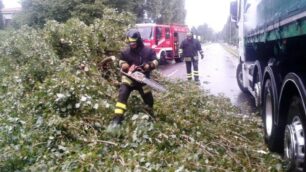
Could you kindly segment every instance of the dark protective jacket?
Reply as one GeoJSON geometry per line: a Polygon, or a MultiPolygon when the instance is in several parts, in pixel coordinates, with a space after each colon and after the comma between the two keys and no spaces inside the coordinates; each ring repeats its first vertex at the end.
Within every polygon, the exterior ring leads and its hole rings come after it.
{"type": "Polygon", "coordinates": [[[180,46],[180,49],[182,49],[182,56],[185,57],[193,57],[198,55],[198,51],[202,51],[201,45],[199,41],[196,39],[192,39],[190,40],[187,39],[183,40],[180,46]]]}
{"type": "MultiPolygon", "coordinates": [[[[128,63],[130,66],[134,64],[134,65],[139,66],[146,64],[155,63],[157,66],[157,61],[156,54],[153,49],[143,46],[145,45],[140,45],[134,50],[128,47],[123,51],[121,52],[120,63],[128,63]]],[[[146,77],[150,77],[150,71],[146,71],[148,72],[145,72],[146,77]]]]}

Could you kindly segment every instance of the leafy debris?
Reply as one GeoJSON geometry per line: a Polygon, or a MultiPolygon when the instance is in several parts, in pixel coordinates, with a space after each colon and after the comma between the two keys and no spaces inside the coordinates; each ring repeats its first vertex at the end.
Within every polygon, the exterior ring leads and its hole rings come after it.
{"type": "MultiPolygon", "coordinates": [[[[118,40],[122,40],[120,33],[125,29],[124,25],[115,25],[110,22],[97,20],[95,24],[88,26],[74,18],[65,24],[49,22],[46,28],[42,30],[24,27],[20,30],[11,32],[0,44],[0,74],[1,78],[0,87],[0,149],[0,171],[282,171],[282,162],[279,156],[269,153],[263,142],[262,128],[260,119],[256,115],[241,114],[226,98],[213,96],[199,88],[196,84],[182,81],[170,82],[161,77],[157,70],[154,74],[154,78],[167,87],[169,91],[165,93],[154,92],[155,102],[154,108],[156,117],[155,121],[150,121],[139,94],[135,92],[131,94],[128,104],[128,109],[124,123],[115,134],[105,131],[112,117],[118,91],[118,70],[115,64],[104,68],[99,65],[101,61],[118,51],[122,44],[118,40]]],[[[123,22],[114,16],[113,21],[123,22]]]]}

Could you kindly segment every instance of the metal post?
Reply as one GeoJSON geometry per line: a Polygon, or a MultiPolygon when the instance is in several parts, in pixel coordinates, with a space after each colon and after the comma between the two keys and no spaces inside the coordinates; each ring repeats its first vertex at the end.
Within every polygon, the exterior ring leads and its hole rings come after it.
{"type": "Polygon", "coordinates": [[[230,35],[230,41],[229,41],[231,45],[231,35],[232,37],[231,33],[232,35],[231,30],[231,20],[229,23],[230,30],[229,28],[230,32],[229,35],[230,33],[229,37],[230,35]]]}

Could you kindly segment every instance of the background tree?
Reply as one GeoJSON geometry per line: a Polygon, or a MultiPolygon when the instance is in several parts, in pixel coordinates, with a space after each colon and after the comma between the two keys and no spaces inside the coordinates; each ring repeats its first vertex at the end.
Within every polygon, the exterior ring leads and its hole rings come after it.
{"type": "Polygon", "coordinates": [[[193,26],[190,31],[195,35],[199,35],[198,30],[197,31],[196,27],[193,26]]]}
{"type": "Polygon", "coordinates": [[[161,0],[151,0],[146,2],[145,9],[149,15],[147,16],[155,22],[161,24],[167,24],[171,23],[184,24],[185,22],[186,11],[185,8],[185,0],[167,0],[169,1],[161,0]]]}
{"type": "Polygon", "coordinates": [[[223,30],[221,31],[221,35],[220,37],[226,42],[230,44],[237,45],[238,45],[238,30],[235,23],[232,22],[230,17],[228,17],[228,19],[225,25],[224,26],[223,30]]]}
{"type": "MultiPolygon", "coordinates": [[[[3,29],[4,27],[4,22],[2,13],[0,12],[0,29],[3,29]]],[[[0,11],[4,8],[4,6],[2,0],[0,0],[0,11]]]]}
{"type": "Polygon", "coordinates": [[[172,17],[171,22],[174,23],[184,24],[185,22],[186,13],[185,6],[185,0],[174,0],[172,5],[173,9],[173,13],[172,17]]]}
{"type": "Polygon", "coordinates": [[[23,11],[17,16],[16,21],[18,24],[22,25],[26,24],[30,26],[37,26],[41,27],[49,20],[55,20],[59,22],[64,22],[73,17],[76,17],[83,21],[87,24],[91,24],[95,18],[103,18],[103,12],[106,6],[104,5],[105,1],[103,0],[56,0],[48,1],[26,0],[22,0],[22,6],[23,11]]]}
{"type": "Polygon", "coordinates": [[[135,15],[136,19],[136,22],[139,23],[145,22],[146,18],[145,20],[146,11],[145,2],[144,0],[131,0],[129,1],[130,3],[127,9],[127,10],[135,15]]]}
{"type": "Polygon", "coordinates": [[[106,6],[104,5],[102,0],[98,0],[94,1],[94,0],[92,2],[84,0],[84,2],[78,2],[75,7],[75,8],[72,9],[71,13],[71,17],[76,17],[83,21],[87,24],[92,24],[95,18],[103,18],[106,6]]]}
{"type": "Polygon", "coordinates": [[[146,8],[144,9],[147,13],[147,15],[148,19],[152,21],[153,22],[157,21],[158,19],[159,17],[160,19],[161,14],[162,4],[162,0],[150,0],[149,2],[148,0],[144,7],[146,8]]]}
{"type": "Polygon", "coordinates": [[[50,1],[32,0],[22,0],[22,4],[23,10],[19,16],[15,20],[17,24],[22,25],[26,24],[30,26],[37,26],[41,27],[49,20],[55,20],[59,22],[64,22],[73,17],[76,17],[83,21],[87,24],[92,24],[95,18],[103,18],[103,15],[106,8],[114,8],[120,12],[125,11],[133,13],[137,22],[145,22],[149,19],[151,21],[162,24],[176,23],[180,24],[184,24],[186,12],[185,9],[185,0],[138,0],[132,0],[128,1],[122,0],[54,0],[50,1]]]}
{"type": "Polygon", "coordinates": [[[212,28],[210,28],[207,24],[203,24],[203,25],[198,26],[196,30],[197,30],[197,33],[200,37],[200,41],[203,42],[211,41],[215,41],[215,39],[216,37],[214,32],[212,28]]]}

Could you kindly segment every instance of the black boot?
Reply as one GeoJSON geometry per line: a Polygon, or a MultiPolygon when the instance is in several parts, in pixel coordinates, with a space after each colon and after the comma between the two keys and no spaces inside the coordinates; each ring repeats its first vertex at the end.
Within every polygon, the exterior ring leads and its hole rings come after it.
{"type": "Polygon", "coordinates": [[[197,85],[201,85],[200,84],[199,76],[195,76],[194,79],[194,80],[197,85]]]}
{"type": "Polygon", "coordinates": [[[120,133],[120,127],[124,119],[124,117],[122,116],[115,116],[112,120],[108,127],[107,126],[106,132],[116,135],[119,135],[120,133]]]}
{"type": "Polygon", "coordinates": [[[154,121],[155,119],[155,117],[154,112],[152,107],[146,106],[144,109],[147,114],[149,114],[149,119],[150,121],[154,121]]]}
{"type": "Polygon", "coordinates": [[[112,120],[111,124],[114,125],[121,125],[124,119],[124,117],[122,116],[115,116],[112,120]]]}

